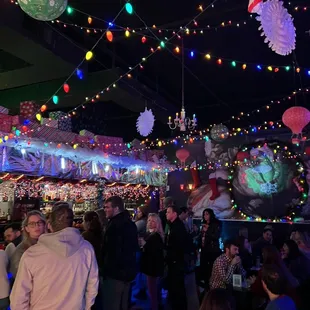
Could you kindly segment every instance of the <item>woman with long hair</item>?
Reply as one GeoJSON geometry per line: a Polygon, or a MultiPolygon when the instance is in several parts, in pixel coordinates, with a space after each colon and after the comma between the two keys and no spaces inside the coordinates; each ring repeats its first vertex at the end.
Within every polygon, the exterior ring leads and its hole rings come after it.
{"type": "Polygon", "coordinates": [[[235,301],[229,291],[224,289],[219,288],[210,291],[206,294],[203,300],[201,305],[200,310],[232,310],[236,309],[235,306],[235,301]]]}
{"type": "MultiPolygon", "coordinates": [[[[82,234],[85,240],[86,240],[93,246],[98,265],[99,271],[99,277],[102,273],[102,262],[101,258],[102,236],[102,227],[100,219],[98,214],[94,211],[88,211],[84,214],[83,223],[84,231],[82,234]]],[[[98,294],[96,297],[95,303],[91,309],[97,310],[102,309],[102,277],[100,277],[98,292],[98,294]]]]}
{"type": "Polygon", "coordinates": [[[23,236],[23,241],[17,246],[15,251],[10,262],[10,271],[14,279],[17,273],[20,260],[23,254],[28,248],[37,243],[40,236],[46,232],[46,220],[43,214],[40,211],[35,210],[28,212],[22,224],[23,236]]]}
{"type": "Polygon", "coordinates": [[[141,267],[141,272],[147,276],[147,283],[148,291],[150,296],[151,304],[151,310],[158,310],[159,304],[159,297],[158,286],[159,278],[163,276],[164,270],[164,234],[160,217],[154,213],[149,213],[147,221],[147,233],[145,238],[140,240],[140,245],[144,247],[142,248],[141,267]]]}
{"type": "Polygon", "coordinates": [[[96,256],[99,269],[100,271],[101,267],[101,256],[102,234],[102,228],[99,216],[95,211],[88,211],[84,213],[83,223],[84,231],[82,234],[85,240],[86,240],[92,244],[96,256]]]}
{"type": "Polygon", "coordinates": [[[294,277],[298,280],[300,284],[302,284],[308,280],[310,279],[310,262],[300,251],[296,242],[292,240],[286,240],[284,243],[282,250],[282,258],[284,262],[294,277]]]}
{"type": "Polygon", "coordinates": [[[141,206],[137,208],[137,212],[136,216],[135,223],[137,227],[138,236],[140,237],[144,237],[144,235],[146,232],[147,220],[148,216],[146,207],[142,206],[141,206]]]}
{"type": "Polygon", "coordinates": [[[200,272],[201,278],[204,282],[207,289],[209,284],[209,279],[211,275],[213,264],[215,260],[221,253],[219,244],[219,240],[221,233],[221,228],[220,221],[216,219],[213,209],[208,208],[203,211],[202,218],[202,226],[199,239],[199,248],[201,249],[200,258],[200,272]]]}
{"type": "Polygon", "coordinates": [[[299,231],[293,231],[291,234],[290,239],[296,242],[302,254],[310,260],[310,238],[308,233],[307,232],[299,231]]]}
{"type": "MultiPolygon", "coordinates": [[[[291,273],[286,266],[284,262],[281,257],[280,253],[275,246],[271,246],[264,247],[262,252],[263,258],[263,267],[266,266],[274,265],[278,267],[286,278],[287,287],[286,288],[286,294],[292,298],[296,304],[299,304],[299,299],[296,293],[296,289],[299,285],[298,281],[291,273]]],[[[252,282],[251,289],[252,293],[258,297],[267,298],[267,295],[262,285],[262,268],[258,273],[256,279],[252,278],[252,282]]]]}

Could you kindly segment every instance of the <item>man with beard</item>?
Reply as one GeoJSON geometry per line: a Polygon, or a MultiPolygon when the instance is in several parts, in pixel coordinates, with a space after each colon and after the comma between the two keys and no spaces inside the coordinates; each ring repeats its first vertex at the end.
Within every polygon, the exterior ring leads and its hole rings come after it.
{"type": "Polygon", "coordinates": [[[241,274],[244,278],[246,275],[246,273],[242,266],[241,260],[239,256],[239,251],[238,242],[233,240],[227,240],[224,244],[224,249],[225,253],[218,257],[215,261],[213,266],[212,273],[210,280],[210,289],[223,288],[225,289],[232,286],[233,280],[233,274],[241,274]]]}

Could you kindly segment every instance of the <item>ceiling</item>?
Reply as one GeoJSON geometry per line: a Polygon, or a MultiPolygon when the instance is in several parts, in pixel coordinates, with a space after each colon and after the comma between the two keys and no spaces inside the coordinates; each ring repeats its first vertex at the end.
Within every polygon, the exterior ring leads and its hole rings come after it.
{"type": "MultiPolygon", "coordinates": [[[[294,7],[307,5],[307,1],[285,1],[285,5],[293,16],[297,34],[296,49],[293,54],[284,57],[276,54],[270,50],[257,29],[260,24],[247,13],[248,0],[219,0],[197,19],[198,27],[203,28],[216,25],[217,29],[204,30],[204,34],[184,35],[185,59],[185,104],[189,114],[196,113],[201,129],[211,124],[230,120],[227,125],[231,127],[239,127],[262,123],[267,120],[279,120],[285,109],[292,104],[308,105],[309,96],[303,93],[297,96],[295,101],[286,101],[279,105],[272,105],[270,109],[265,108],[270,102],[290,95],[293,90],[310,85],[310,78],[303,69],[299,75],[293,70],[286,72],[281,66],[310,68],[310,36],[306,31],[310,29],[310,9],[295,11],[294,7]],[[281,68],[279,72],[257,71],[256,65],[270,65],[281,68]],[[232,115],[241,113],[252,115],[239,121],[230,119],[232,115]],[[201,56],[209,52],[215,59],[208,61],[201,56]],[[229,21],[235,26],[220,27],[221,23],[229,21]],[[215,63],[219,57],[223,60],[222,66],[215,63]],[[234,60],[239,65],[235,68],[230,64],[234,60]],[[247,70],[242,70],[242,63],[247,63],[247,70]],[[189,57],[191,50],[195,56],[189,57]],[[259,109],[260,113],[250,113],[259,109]]],[[[5,24],[0,29],[1,38],[6,38],[0,42],[0,59],[7,58],[8,62],[0,61],[0,102],[9,100],[18,103],[23,96],[41,101],[48,100],[81,60],[85,52],[95,44],[101,34],[87,34],[78,27],[63,27],[63,24],[40,23],[24,15],[17,6],[8,5],[1,9],[0,14],[15,16],[13,21],[3,16],[1,23],[5,24]]],[[[142,57],[149,55],[151,47],[156,48],[160,41],[171,36],[170,31],[140,30],[147,38],[147,43],[141,44],[141,35],[131,35],[128,39],[124,35],[124,31],[117,31],[117,25],[132,28],[145,28],[143,21],[150,26],[154,24],[163,28],[176,29],[187,24],[197,13],[200,0],[182,4],[177,0],[163,1],[147,1],[133,0],[132,3],[139,17],[122,12],[116,20],[114,28],[114,42],[110,43],[105,39],[101,40],[94,51],[96,59],[83,68],[87,74],[85,81],[80,81],[73,77],[69,81],[71,92],[67,95],[60,93],[60,106],[67,111],[82,103],[85,97],[94,94],[141,61],[142,57]]],[[[77,118],[74,122],[82,126],[88,121],[94,127],[99,113],[105,120],[104,133],[119,134],[119,126],[126,126],[125,138],[130,139],[136,136],[135,122],[139,112],[143,110],[145,103],[155,111],[155,116],[164,123],[168,115],[177,112],[181,105],[181,56],[172,52],[174,47],[182,43],[175,37],[165,48],[148,58],[143,65],[143,70],[137,69],[132,72],[133,79],[123,78],[115,90],[105,94],[97,103],[81,112],[77,109],[77,118]]],[[[104,2],[97,0],[76,0],[68,2],[72,7],[87,13],[86,15],[75,11],[70,15],[64,13],[59,20],[88,28],[87,14],[95,16],[106,21],[112,21],[119,11],[124,2],[108,0],[104,2]]],[[[164,126],[156,122],[153,137],[168,136],[172,133],[164,126]]],[[[93,18],[92,27],[106,28],[107,24],[93,18]]],[[[193,30],[196,26],[191,23],[188,27],[193,30]]]]}

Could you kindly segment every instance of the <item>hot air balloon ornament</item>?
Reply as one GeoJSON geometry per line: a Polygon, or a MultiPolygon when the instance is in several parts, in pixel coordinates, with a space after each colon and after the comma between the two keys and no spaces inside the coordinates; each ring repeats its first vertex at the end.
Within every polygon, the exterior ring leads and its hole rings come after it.
{"type": "Polygon", "coordinates": [[[180,149],[176,151],[176,156],[179,160],[181,164],[182,169],[183,168],[185,167],[185,163],[188,158],[190,154],[189,151],[183,148],[180,149]]]}
{"type": "Polygon", "coordinates": [[[307,109],[303,107],[299,106],[295,106],[290,108],[285,111],[282,117],[282,121],[287,127],[291,129],[292,133],[292,143],[294,144],[298,144],[302,139],[302,131],[305,126],[310,122],[310,111],[307,109]]]}

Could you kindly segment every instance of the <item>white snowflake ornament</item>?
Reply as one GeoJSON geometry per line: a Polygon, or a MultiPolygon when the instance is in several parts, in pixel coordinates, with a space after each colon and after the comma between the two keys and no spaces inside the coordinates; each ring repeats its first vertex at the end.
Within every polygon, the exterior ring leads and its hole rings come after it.
{"type": "Polygon", "coordinates": [[[136,124],[138,133],[142,136],[146,137],[147,136],[152,132],[154,126],[155,118],[153,114],[151,109],[147,110],[149,109],[145,108],[145,111],[141,113],[137,120],[136,124]]]}
{"type": "Polygon", "coordinates": [[[261,10],[256,18],[261,24],[258,30],[262,30],[261,36],[265,36],[264,42],[276,53],[283,56],[288,55],[295,49],[296,37],[296,30],[294,26],[292,16],[288,13],[287,9],[283,6],[283,2],[278,0],[268,0],[261,4],[261,10]]]}

